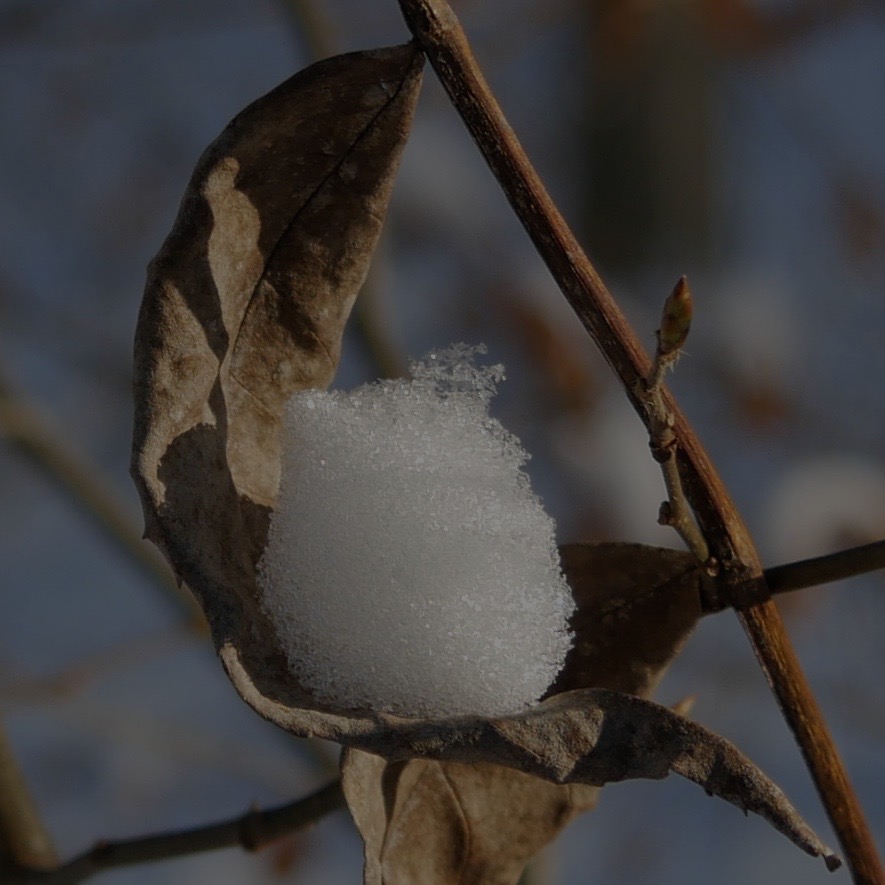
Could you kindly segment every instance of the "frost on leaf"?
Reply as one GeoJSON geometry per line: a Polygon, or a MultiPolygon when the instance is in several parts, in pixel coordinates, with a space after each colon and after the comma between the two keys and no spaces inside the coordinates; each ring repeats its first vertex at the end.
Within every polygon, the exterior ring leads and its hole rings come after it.
{"type": "MultiPolygon", "coordinates": [[[[336,370],[344,324],[365,274],[381,225],[418,91],[422,58],[410,45],[331,58],[296,75],[237,116],[199,160],[171,233],[151,265],[136,335],[133,473],[145,511],[147,536],[161,547],[180,578],[194,591],[207,617],[220,658],[237,691],[259,714],[295,735],[322,737],[379,757],[404,779],[387,823],[403,839],[415,833],[405,820],[456,821],[452,810],[472,808],[461,829],[443,828],[439,839],[491,839],[475,861],[481,870],[494,849],[494,833],[481,834],[485,806],[538,778],[545,782],[546,839],[576,807],[591,804],[594,786],[631,777],[661,778],[673,771],[698,782],[709,792],[764,816],[812,855],[826,852],[772,783],[726,741],[657,704],[621,692],[647,693],[690,627],[692,611],[687,603],[649,649],[642,644],[645,627],[667,608],[661,601],[607,608],[606,596],[577,592],[593,584],[592,575],[573,584],[575,645],[546,701],[510,716],[402,717],[383,712],[334,710],[294,677],[276,632],[266,616],[256,578],[280,479],[280,436],[285,403],[297,391],[326,387],[336,370]],[[423,759],[426,775],[453,784],[440,814],[410,805],[408,784],[423,759]],[[474,788],[485,770],[496,769],[480,802],[474,788]],[[583,616],[603,600],[603,618],[583,616]],[[626,653],[616,637],[624,635],[635,645],[626,653]],[[573,786],[580,785],[581,800],[569,801],[573,786]]],[[[519,812],[532,809],[531,787],[524,789],[519,812]]],[[[496,861],[511,871],[519,856],[496,861]]]]}

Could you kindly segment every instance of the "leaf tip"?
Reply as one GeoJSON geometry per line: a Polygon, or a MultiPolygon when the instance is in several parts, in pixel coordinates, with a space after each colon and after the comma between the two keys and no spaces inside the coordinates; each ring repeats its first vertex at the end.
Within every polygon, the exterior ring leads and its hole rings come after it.
{"type": "Polygon", "coordinates": [[[826,866],[829,872],[834,872],[840,868],[841,868],[843,862],[841,858],[830,850],[825,848],[823,855],[826,866]]]}

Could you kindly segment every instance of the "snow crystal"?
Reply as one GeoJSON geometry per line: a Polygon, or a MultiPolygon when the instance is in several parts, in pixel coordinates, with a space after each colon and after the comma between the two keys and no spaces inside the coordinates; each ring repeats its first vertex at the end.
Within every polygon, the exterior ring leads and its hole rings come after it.
{"type": "Polygon", "coordinates": [[[264,609],[273,622],[293,676],[328,706],[341,710],[369,709],[413,716],[468,714],[494,715],[518,711],[537,701],[559,672],[572,641],[567,624],[574,605],[560,569],[553,523],[532,491],[522,468],[528,457],[518,440],[489,415],[489,403],[503,374],[501,367],[479,368],[472,363],[476,349],[458,345],[412,365],[413,381],[383,381],[346,392],[305,391],[289,401],[285,421],[281,488],[259,574],[264,609]]]}

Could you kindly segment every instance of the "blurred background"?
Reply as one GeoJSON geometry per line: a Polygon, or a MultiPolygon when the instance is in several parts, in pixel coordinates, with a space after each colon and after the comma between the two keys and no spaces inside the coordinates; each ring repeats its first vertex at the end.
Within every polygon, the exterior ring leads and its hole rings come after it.
{"type": "MultiPolygon", "coordinates": [[[[128,468],[131,421],[131,343],[147,264],[170,228],[185,184],[201,151],[242,107],[318,56],[407,40],[395,0],[119,0],[0,0],[0,696],[2,721],[61,856],[70,856],[97,841],[201,824],[301,796],[328,781],[336,749],[291,739],[263,722],[234,695],[191,613],[138,537],[143,523],[128,468]]],[[[671,385],[701,435],[771,565],[885,537],[885,398],[882,394],[885,299],[885,6],[878,0],[464,0],[455,4],[492,86],[545,181],[650,349],[663,300],[680,274],[688,274],[695,296],[695,326],[671,385]]],[[[430,71],[359,319],[349,330],[337,385],[348,387],[396,371],[434,345],[486,342],[489,360],[508,366],[495,412],[532,452],[532,482],[558,523],[561,540],[622,539],[680,546],[674,534],[655,525],[663,488],[640,424],[541,264],[430,71]]],[[[769,828],[678,778],[608,786],[597,811],[578,820],[532,868],[534,884],[709,882],[844,883],[849,873],[829,874],[769,828]]],[[[885,580],[870,576],[784,598],[788,626],[880,843],[885,842],[885,580]]],[[[825,840],[833,839],[800,757],[734,616],[726,612],[703,622],[657,693],[665,704],[696,693],[695,718],[731,739],[776,780],[825,840]]],[[[232,850],[101,874],[101,885],[359,882],[362,846],[342,812],[256,855],[232,850]]]]}

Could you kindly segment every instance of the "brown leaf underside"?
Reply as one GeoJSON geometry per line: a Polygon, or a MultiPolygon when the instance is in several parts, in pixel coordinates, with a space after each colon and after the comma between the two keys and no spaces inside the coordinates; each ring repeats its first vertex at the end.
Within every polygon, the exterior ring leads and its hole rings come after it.
{"type": "Polygon", "coordinates": [[[342,780],[348,805],[365,842],[365,885],[404,883],[475,885],[512,885],[517,882],[527,862],[579,813],[595,806],[599,789],[580,785],[557,785],[514,770],[487,764],[440,763],[420,758],[391,764],[377,756],[347,748],[342,759],[342,780]]]}
{"type": "Polygon", "coordinates": [[[136,337],[133,473],[146,513],[146,536],[156,542],[202,603],[224,666],[239,693],[261,715],[294,734],[325,737],[353,748],[345,765],[345,786],[367,843],[367,875],[387,865],[406,871],[414,864],[461,865],[458,879],[417,877],[424,882],[512,881],[517,869],[577,811],[592,806],[598,785],[630,777],[661,777],[674,770],[743,808],[759,812],[811,854],[825,852],[773,784],[725,741],[656,704],[605,689],[648,695],[697,620],[697,572],[683,554],[632,545],[574,545],[563,553],[578,605],[574,625],[578,641],[548,701],[524,714],[498,719],[413,720],[359,711],[324,710],[289,674],[274,633],[259,607],[254,567],[263,549],[279,480],[279,431],[284,403],[297,390],[326,387],[337,366],[343,329],[377,240],[420,85],[422,58],[410,45],[331,58],[298,74],[240,113],[200,158],[171,233],[151,265],[136,337]],[[412,856],[409,834],[433,821],[442,847],[435,857],[412,856]],[[494,825],[496,809],[509,807],[511,820],[494,825]],[[514,853],[502,852],[499,840],[505,832],[514,853]],[[384,832],[374,814],[385,802],[384,832]],[[456,847],[469,837],[468,861],[456,847]]]}
{"type": "Polygon", "coordinates": [[[703,586],[712,580],[689,553],[632,543],[577,543],[560,546],[562,567],[571,588],[576,607],[571,624],[575,634],[575,643],[550,693],[555,694],[575,689],[600,687],[612,689],[643,697],[650,697],[669,664],[680,650],[701,616],[700,600],[703,586]]]}

